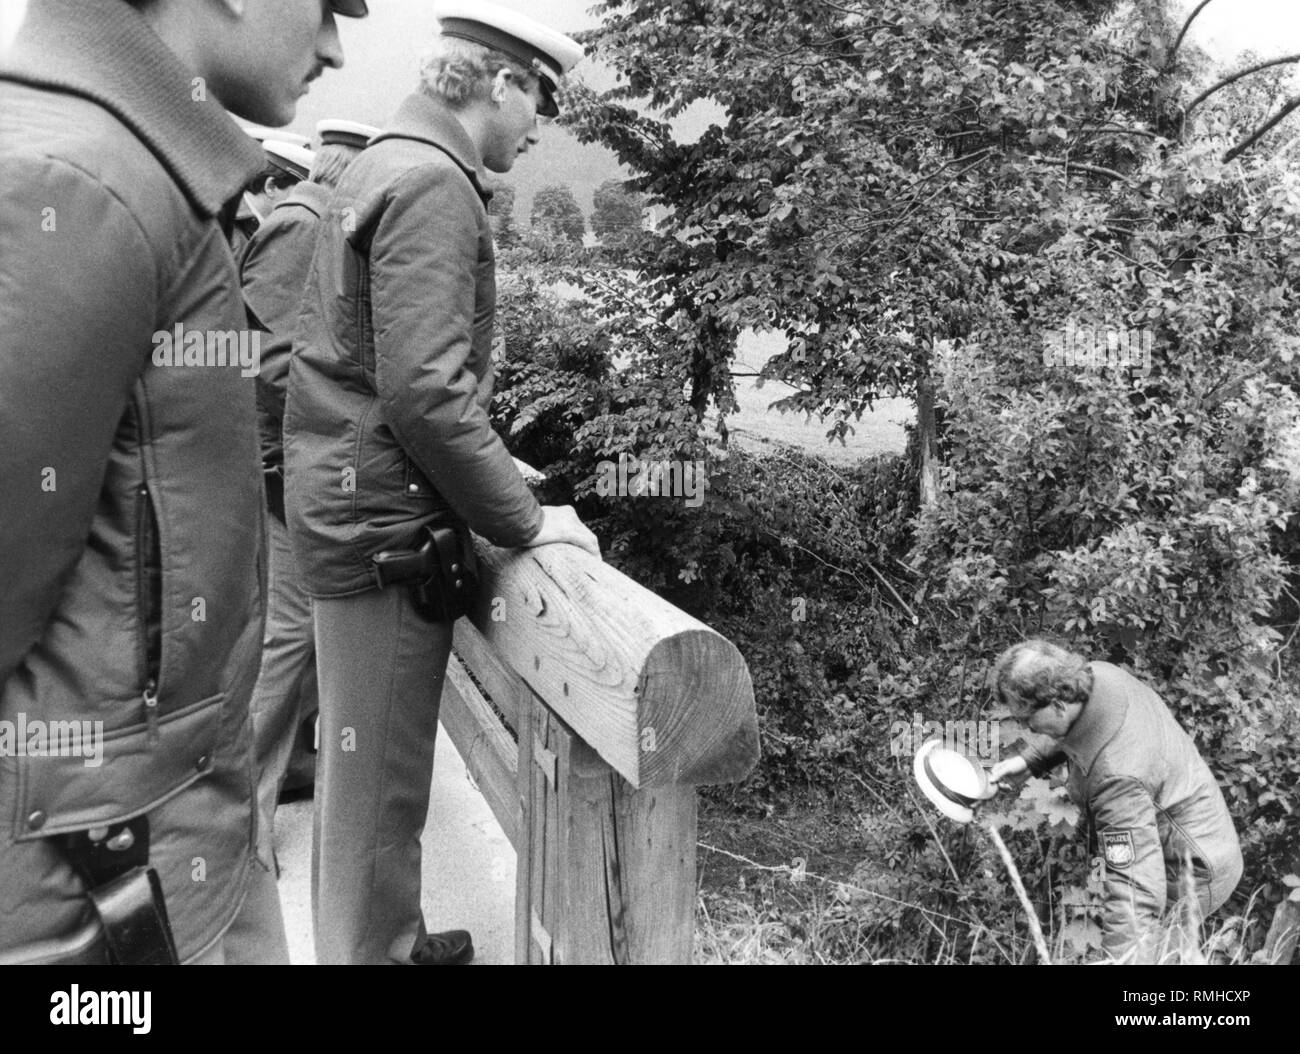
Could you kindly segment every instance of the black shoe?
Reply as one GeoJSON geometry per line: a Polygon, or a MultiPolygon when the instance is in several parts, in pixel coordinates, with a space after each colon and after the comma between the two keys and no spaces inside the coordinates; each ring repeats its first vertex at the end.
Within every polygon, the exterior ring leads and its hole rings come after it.
{"type": "Polygon", "coordinates": [[[469,963],[473,959],[474,951],[470,933],[462,929],[429,934],[411,951],[410,958],[413,963],[423,965],[460,965],[469,963]]]}

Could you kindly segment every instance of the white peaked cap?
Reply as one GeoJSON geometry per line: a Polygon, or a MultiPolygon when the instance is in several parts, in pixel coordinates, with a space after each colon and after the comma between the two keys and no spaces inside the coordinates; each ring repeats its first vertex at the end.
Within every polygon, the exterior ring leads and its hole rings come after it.
{"type": "Polygon", "coordinates": [[[251,138],[260,144],[264,143],[268,140],[287,143],[302,147],[309,147],[311,141],[308,137],[297,134],[284,129],[275,129],[262,126],[240,123],[241,129],[251,138]]]}
{"type": "Polygon", "coordinates": [[[271,164],[299,179],[307,179],[316,155],[311,150],[287,141],[265,140],[261,144],[271,164]]]}
{"type": "Polygon", "coordinates": [[[536,72],[544,87],[550,116],[555,110],[552,96],[560,80],[584,57],[584,48],[573,39],[525,15],[485,0],[437,0],[433,10],[443,36],[468,40],[501,52],[536,72]]]}
{"type": "Polygon", "coordinates": [[[973,807],[986,797],[988,789],[987,776],[981,765],[958,752],[943,747],[941,739],[930,739],[920,747],[914,758],[914,776],[919,787],[932,804],[948,817],[958,822],[969,823],[973,818],[973,807]]]}

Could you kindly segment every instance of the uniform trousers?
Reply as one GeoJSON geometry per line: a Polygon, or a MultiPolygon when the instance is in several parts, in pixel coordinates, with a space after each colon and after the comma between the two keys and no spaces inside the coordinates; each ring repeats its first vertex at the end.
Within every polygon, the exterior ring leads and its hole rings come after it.
{"type": "Polygon", "coordinates": [[[400,586],[343,597],[313,600],[321,719],[313,835],[313,924],[318,964],[405,962],[426,930],[421,908],[421,836],[427,818],[439,705],[452,638],[452,623],[430,623],[417,615],[408,590],[400,586]]]}
{"type": "Polygon", "coordinates": [[[290,961],[276,880],[273,874],[254,861],[250,865],[249,885],[244,901],[231,924],[219,939],[188,961],[187,965],[288,965],[290,961]]]}
{"type": "Polygon", "coordinates": [[[257,777],[258,819],[258,855],[265,867],[274,870],[273,843],[275,809],[301,725],[316,704],[315,644],[310,597],[302,589],[286,526],[268,512],[268,590],[267,615],[259,675],[250,706],[257,777]]]}

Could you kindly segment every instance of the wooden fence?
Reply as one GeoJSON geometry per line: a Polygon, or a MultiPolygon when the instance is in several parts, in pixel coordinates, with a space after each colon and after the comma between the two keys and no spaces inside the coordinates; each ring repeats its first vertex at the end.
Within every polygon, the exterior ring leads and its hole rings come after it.
{"type": "Polygon", "coordinates": [[[522,550],[497,550],[479,540],[482,584],[476,609],[457,624],[440,719],[517,853],[515,952],[518,963],[685,963],[691,960],[696,896],[696,786],[739,780],[751,770],[759,755],[752,682],[743,658],[727,639],[593,557],[565,544],[522,550]]]}

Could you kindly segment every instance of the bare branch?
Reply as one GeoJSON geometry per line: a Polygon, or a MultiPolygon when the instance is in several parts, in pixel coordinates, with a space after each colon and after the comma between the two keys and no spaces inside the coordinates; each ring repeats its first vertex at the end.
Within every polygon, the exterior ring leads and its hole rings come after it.
{"type": "Polygon", "coordinates": [[[1165,65],[1166,69],[1170,68],[1191,25],[1211,0],[1204,0],[1194,9],[1187,19],[1174,44],[1167,58],[1165,65]]]}
{"type": "Polygon", "coordinates": [[[1222,159],[1224,163],[1231,162],[1252,146],[1296,109],[1300,108],[1300,96],[1296,96],[1287,103],[1276,115],[1261,126],[1245,140],[1227,152],[1222,159]]]}
{"type": "Polygon", "coordinates": [[[1117,134],[1134,135],[1156,140],[1162,138],[1155,133],[1144,129],[1123,126],[1115,122],[1108,122],[1101,125],[1093,125],[1084,127],[1080,130],[1085,133],[1117,134]]]}
{"type": "Polygon", "coordinates": [[[1184,110],[1184,117],[1189,114],[1209,96],[1247,76],[1274,66],[1292,63],[1300,62],[1300,54],[1295,54],[1262,62],[1235,73],[1220,81],[1204,91],[1189,103],[1184,110]]]}
{"type": "Polygon", "coordinates": [[[1033,155],[1025,159],[1029,161],[1058,165],[1067,167],[1067,176],[1069,169],[1114,180],[1129,181],[1130,177],[1111,169],[1079,163],[1065,158],[1055,158],[1038,155],[1033,155]]]}

